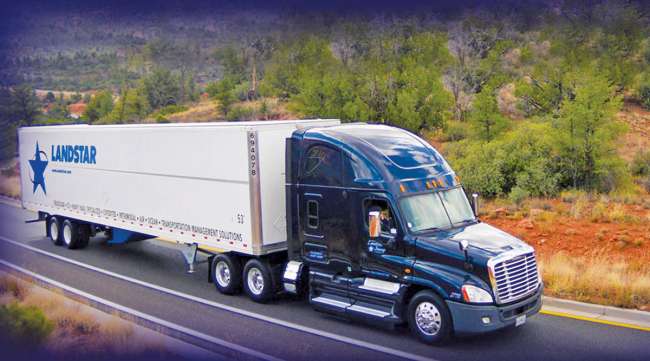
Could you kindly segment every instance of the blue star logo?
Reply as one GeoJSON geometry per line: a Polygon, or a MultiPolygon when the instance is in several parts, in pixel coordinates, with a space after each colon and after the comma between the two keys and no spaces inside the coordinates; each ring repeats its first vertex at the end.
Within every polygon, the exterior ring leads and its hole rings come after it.
{"type": "Polygon", "coordinates": [[[45,184],[44,173],[48,163],[46,154],[38,148],[40,147],[37,142],[34,158],[33,160],[29,160],[30,165],[33,171],[34,176],[32,180],[33,186],[33,192],[34,194],[40,185],[45,195],[46,193],[46,189],[45,184]],[[42,154],[45,159],[40,158],[42,154]]]}

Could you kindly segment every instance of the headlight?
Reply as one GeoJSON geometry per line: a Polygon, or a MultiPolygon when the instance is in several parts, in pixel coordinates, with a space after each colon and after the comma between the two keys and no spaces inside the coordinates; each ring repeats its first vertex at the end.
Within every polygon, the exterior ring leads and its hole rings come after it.
{"type": "Polygon", "coordinates": [[[461,289],[462,290],[463,298],[466,302],[471,303],[493,303],[493,298],[489,292],[481,288],[475,286],[469,285],[463,285],[461,289]]]}

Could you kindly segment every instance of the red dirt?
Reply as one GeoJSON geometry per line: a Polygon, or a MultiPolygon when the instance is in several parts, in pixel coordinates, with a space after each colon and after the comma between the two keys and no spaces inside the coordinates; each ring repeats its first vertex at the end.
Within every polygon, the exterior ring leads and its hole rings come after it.
{"type": "MultiPolygon", "coordinates": [[[[650,264],[650,211],[639,205],[623,205],[626,214],[633,216],[634,220],[630,221],[608,222],[592,222],[587,218],[576,219],[567,213],[571,208],[571,204],[564,203],[559,200],[548,200],[555,218],[551,221],[537,220],[527,217],[522,219],[509,214],[493,211],[485,218],[486,222],[504,230],[524,240],[536,249],[540,256],[549,256],[558,252],[562,251],[572,256],[601,257],[605,256],[610,259],[621,259],[640,264],[650,264]]],[[[590,212],[593,202],[586,208],[586,212],[590,212]]],[[[608,209],[613,205],[609,204],[608,209]]]]}

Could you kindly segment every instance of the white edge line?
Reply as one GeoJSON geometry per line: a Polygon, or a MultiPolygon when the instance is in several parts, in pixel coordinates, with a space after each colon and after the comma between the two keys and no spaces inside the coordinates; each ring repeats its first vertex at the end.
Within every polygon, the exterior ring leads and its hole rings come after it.
{"type": "Polygon", "coordinates": [[[384,353],[403,358],[418,361],[436,361],[435,359],[413,354],[383,346],[343,336],[270,317],[201,298],[149,283],[86,264],[44,251],[40,249],[0,236],[0,240],[19,246],[44,255],[107,275],[116,278],[152,289],[199,303],[270,323],[319,336],[360,347],[384,353]]]}
{"type": "MultiPolygon", "coordinates": [[[[195,338],[214,344],[257,358],[272,361],[282,361],[281,359],[223,340],[202,333],[156,317],[127,307],[96,296],[43,276],[30,271],[7,261],[0,259],[0,264],[25,274],[40,281],[94,302],[119,311],[148,321],[154,323],[181,333],[187,334],[195,338]]],[[[219,352],[210,351],[217,354],[219,352]]]]}

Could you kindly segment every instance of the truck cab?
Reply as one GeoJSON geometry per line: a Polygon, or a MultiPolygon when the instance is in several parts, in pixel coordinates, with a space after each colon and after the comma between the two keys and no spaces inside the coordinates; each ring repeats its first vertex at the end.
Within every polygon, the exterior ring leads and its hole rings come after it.
{"type": "Polygon", "coordinates": [[[318,310],[389,325],[407,323],[414,334],[427,343],[442,343],[452,334],[480,333],[514,325],[519,326],[541,308],[542,285],[533,249],[522,241],[496,228],[481,222],[466,194],[458,177],[437,150],[420,138],[404,130],[382,125],[348,124],[296,130],[286,142],[286,192],[288,263],[283,276],[284,290],[294,293],[307,290],[310,303],[318,310]]]}

